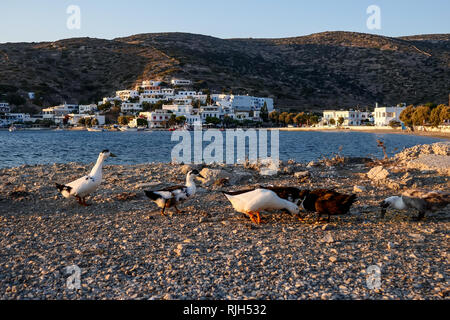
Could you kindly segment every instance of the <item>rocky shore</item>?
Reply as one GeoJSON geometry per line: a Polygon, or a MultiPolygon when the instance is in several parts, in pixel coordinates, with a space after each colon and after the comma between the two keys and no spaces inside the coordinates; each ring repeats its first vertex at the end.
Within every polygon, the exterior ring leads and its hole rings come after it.
{"type": "Polygon", "coordinates": [[[74,199],[63,199],[53,184],[69,182],[87,173],[92,165],[73,163],[0,169],[0,299],[448,299],[449,231],[450,207],[427,216],[423,222],[412,221],[417,212],[390,210],[382,220],[379,205],[382,199],[409,189],[450,190],[450,143],[440,143],[429,146],[417,146],[403,151],[392,158],[384,161],[364,158],[350,159],[338,156],[305,164],[289,161],[281,164],[279,174],[263,175],[268,172],[262,165],[199,166],[206,179],[198,184],[200,189],[193,199],[180,206],[184,212],[167,217],[161,216],[157,207],[145,197],[143,190],[184,182],[185,174],[192,166],[158,163],[128,166],[105,165],[102,185],[88,200],[90,207],[80,207],[74,199]],[[234,211],[220,191],[269,184],[310,188],[334,187],[340,192],[357,193],[358,198],[347,216],[333,217],[329,224],[315,222],[315,215],[310,215],[303,222],[294,216],[281,213],[263,214],[264,223],[256,225],[234,211]],[[81,270],[79,290],[67,287],[67,266],[77,265],[81,270]],[[367,284],[369,267],[375,265],[381,269],[381,287],[370,289],[367,284]]]}

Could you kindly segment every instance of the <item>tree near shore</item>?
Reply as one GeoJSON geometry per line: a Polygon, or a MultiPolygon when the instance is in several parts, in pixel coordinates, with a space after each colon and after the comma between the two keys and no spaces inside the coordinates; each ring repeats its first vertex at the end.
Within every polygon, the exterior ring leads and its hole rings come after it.
{"type": "Polygon", "coordinates": [[[128,125],[128,124],[131,120],[134,117],[128,116],[119,116],[118,119],[118,123],[121,125],[128,125]]]}
{"type": "Polygon", "coordinates": [[[429,122],[431,110],[429,106],[417,106],[411,116],[412,123],[415,125],[424,125],[428,123],[429,122]]]}
{"type": "Polygon", "coordinates": [[[180,125],[184,124],[186,121],[186,117],[184,116],[177,116],[176,119],[175,118],[177,124],[180,125]]]}
{"type": "Polygon", "coordinates": [[[412,127],[413,123],[412,119],[412,115],[414,112],[414,107],[413,105],[409,105],[401,112],[399,117],[400,119],[406,126],[411,127],[412,127]]]}
{"type": "Polygon", "coordinates": [[[288,125],[292,124],[294,123],[294,119],[296,115],[295,113],[289,113],[285,118],[285,124],[288,125]]]}
{"type": "Polygon", "coordinates": [[[82,126],[85,126],[86,124],[86,118],[81,118],[78,120],[78,124],[82,126]]]}
{"type": "Polygon", "coordinates": [[[395,120],[391,120],[389,123],[389,126],[392,128],[396,128],[401,126],[401,123],[400,122],[395,120]]]}
{"type": "Polygon", "coordinates": [[[442,124],[445,120],[449,120],[450,118],[450,107],[443,104],[440,104],[435,108],[431,110],[429,121],[432,126],[437,127],[442,124]]]}
{"type": "Polygon", "coordinates": [[[263,122],[267,122],[269,118],[268,110],[267,105],[267,104],[265,101],[264,104],[260,111],[260,118],[261,118],[263,122]]]}
{"type": "Polygon", "coordinates": [[[278,125],[279,121],[279,117],[280,115],[277,111],[273,111],[269,113],[269,119],[273,122],[277,123],[278,125]]]}
{"type": "Polygon", "coordinates": [[[94,118],[92,118],[91,121],[91,125],[94,126],[98,126],[99,124],[99,123],[98,119],[94,118]]]}
{"type": "Polygon", "coordinates": [[[137,118],[136,121],[138,127],[148,127],[148,123],[147,119],[143,118],[137,118]]]}
{"type": "Polygon", "coordinates": [[[282,112],[279,116],[279,123],[285,124],[286,122],[286,117],[290,114],[287,112],[282,112]]]}

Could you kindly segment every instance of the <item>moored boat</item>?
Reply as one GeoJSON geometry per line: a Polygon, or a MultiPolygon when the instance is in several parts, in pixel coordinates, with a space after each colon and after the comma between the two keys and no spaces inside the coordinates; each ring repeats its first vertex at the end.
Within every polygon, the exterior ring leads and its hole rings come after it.
{"type": "Polygon", "coordinates": [[[105,130],[103,128],[95,127],[91,127],[89,128],[88,126],[87,131],[94,132],[101,132],[105,130]]]}
{"type": "Polygon", "coordinates": [[[137,132],[138,130],[138,128],[134,127],[119,127],[119,130],[125,132],[137,132]]]}

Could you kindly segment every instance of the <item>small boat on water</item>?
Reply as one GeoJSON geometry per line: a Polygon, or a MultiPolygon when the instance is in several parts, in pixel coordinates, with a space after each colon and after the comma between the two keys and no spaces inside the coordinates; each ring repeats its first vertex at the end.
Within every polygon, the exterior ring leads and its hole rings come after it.
{"type": "Polygon", "coordinates": [[[128,127],[119,127],[119,130],[125,132],[137,132],[138,130],[138,128],[134,127],[130,127],[126,126],[128,127]]]}
{"type": "Polygon", "coordinates": [[[102,128],[96,127],[89,127],[88,126],[87,131],[92,132],[101,132],[106,131],[102,128]]]}
{"type": "Polygon", "coordinates": [[[12,132],[17,130],[17,128],[13,125],[12,124],[9,128],[9,132],[12,132]]]}

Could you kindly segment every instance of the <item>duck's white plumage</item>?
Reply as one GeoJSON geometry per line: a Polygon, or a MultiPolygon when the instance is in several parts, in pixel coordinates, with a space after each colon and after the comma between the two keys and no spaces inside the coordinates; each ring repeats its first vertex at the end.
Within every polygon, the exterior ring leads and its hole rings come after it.
{"type": "Polygon", "coordinates": [[[239,212],[246,214],[251,213],[258,213],[264,210],[268,211],[285,209],[294,214],[298,213],[299,209],[297,205],[287,200],[280,198],[274,191],[262,188],[257,188],[257,189],[235,194],[231,193],[223,192],[227,198],[231,203],[234,209],[239,212]]]}
{"type": "Polygon", "coordinates": [[[110,156],[115,156],[108,151],[109,150],[105,150],[100,153],[95,165],[89,174],[82,177],[76,180],[71,182],[64,185],[57,185],[57,186],[61,193],[65,198],[74,197],[83,198],[95,191],[102,182],[102,170],[104,161],[110,156]]]}
{"type": "Polygon", "coordinates": [[[389,197],[384,200],[385,202],[389,203],[389,207],[392,208],[399,210],[402,210],[407,208],[407,206],[403,200],[403,197],[399,196],[391,196],[393,197],[389,197]]]}

